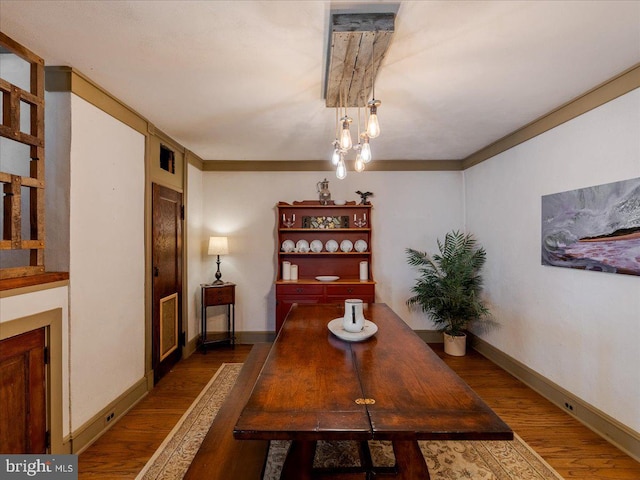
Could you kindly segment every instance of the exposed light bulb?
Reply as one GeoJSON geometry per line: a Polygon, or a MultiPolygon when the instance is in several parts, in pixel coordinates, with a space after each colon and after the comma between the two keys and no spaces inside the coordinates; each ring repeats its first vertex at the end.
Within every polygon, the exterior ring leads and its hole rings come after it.
{"type": "Polygon", "coordinates": [[[381,102],[375,99],[368,102],[368,106],[370,109],[370,113],[367,126],[367,134],[369,138],[375,138],[379,136],[380,132],[380,128],[378,119],[377,114],[377,108],[381,102]]]}
{"type": "Polygon", "coordinates": [[[368,137],[365,135],[363,136],[364,140],[360,151],[360,155],[362,160],[365,164],[370,162],[372,158],[370,145],[368,137]]]}
{"type": "Polygon", "coordinates": [[[340,153],[338,148],[336,147],[333,152],[332,158],[331,160],[333,165],[336,166],[338,165],[340,157],[340,153]]]}
{"type": "Polygon", "coordinates": [[[358,153],[356,157],[354,168],[356,172],[360,173],[360,172],[364,171],[365,167],[365,162],[364,162],[360,153],[358,153]]]}
{"type": "Polygon", "coordinates": [[[341,149],[346,150],[351,149],[353,145],[351,136],[350,129],[351,118],[345,116],[342,120],[343,120],[341,133],[340,140],[340,145],[341,149]]]}
{"type": "Polygon", "coordinates": [[[340,157],[337,167],[336,172],[336,177],[341,180],[347,177],[347,171],[343,156],[341,154],[340,157]]]}

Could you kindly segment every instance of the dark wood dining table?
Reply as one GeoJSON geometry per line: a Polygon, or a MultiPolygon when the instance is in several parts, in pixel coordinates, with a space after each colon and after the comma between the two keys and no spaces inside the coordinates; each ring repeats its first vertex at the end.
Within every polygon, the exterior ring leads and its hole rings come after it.
{"type": "MultiPolygon", "coordinates": [[[[343,341],[328,330],[328,322],[344,315],[344,305],[294,305],[273,345],[248,401],[236,423],[234,433],[235,439],[293,440],[283,466],[281,479],[314,479],[313,460],[317,441],[358,440],[362,451],[370,440],[392,440],[396,464],[392,472],[398,479],[429,479],[429,473],[417,440],[511,440],[513,432],[458,375],[453,372],[411,328],[385,304],[365,304],[364,317],[376,325],[378,330],[374,336],[359,342],[343,341]]],[[[362,456],[361,469],[347,474],[343,471],[337,478],[370,478],[375,470],[365,452],[362,456]]]]}

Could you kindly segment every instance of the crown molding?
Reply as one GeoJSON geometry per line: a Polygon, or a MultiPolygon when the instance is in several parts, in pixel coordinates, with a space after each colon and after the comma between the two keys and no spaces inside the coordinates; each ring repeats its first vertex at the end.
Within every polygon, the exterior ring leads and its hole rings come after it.
{"type": "MultiPolygon", "coordinates": [[[[623,72],[487,146],[462,159],[438,160],[377,160],[366,166],[368,171],[463,171],[537,136],[640,87],[640,62],[623,72]]],[[[73,68],[62,66],[47,66],[45,70],[45,87],[47,91],[70,91],[143,134],[147,135],[155,129],[148,120],[73,68]]],[[[264,172],[271,171],[333,171],[333,166],[326,160],[285,161],[281,160],[204,160],[191,151],[187,161],[202,171],[264,172]]],[[[188,151],[180,146],[181,151],[188,151]]]]}
{"type": "Polygon", "coordinates": [[[470,155],[462,160],[463,169],[467,169],[537,136],[627,93],[640,87],[640,63],[639,63],[557,108],[528,124],[470,155]]]}
{"type": "MultiPolygon", "coordinates": [[[[310,171],[332,171],[336,168],[327,160],[282,161],[278,160],[246,161],[216,160],[204,160],[202,171],[231,171],[240,172],[297,171],[301,172],[310,171]]],[[[367,171],[462,171],[462,164],[460,160],[377,160],[367,165],[367,171]]],[[[350,161],[346,163],[354,163],[350,161]]]]}

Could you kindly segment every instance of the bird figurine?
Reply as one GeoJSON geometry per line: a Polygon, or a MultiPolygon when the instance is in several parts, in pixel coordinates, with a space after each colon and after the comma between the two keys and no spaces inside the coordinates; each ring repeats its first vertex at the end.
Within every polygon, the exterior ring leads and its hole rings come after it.
{"type": "Polygon", "coordinates": [[[358,190],[358,191],[354,192],[359,195],[360,195],[361,199],[361,203],[359,204],[365,205],[369,204],[369,201],[366,199],[370,196],[374,196],[375,195],[371,192],[362,192],[358,190]]]}

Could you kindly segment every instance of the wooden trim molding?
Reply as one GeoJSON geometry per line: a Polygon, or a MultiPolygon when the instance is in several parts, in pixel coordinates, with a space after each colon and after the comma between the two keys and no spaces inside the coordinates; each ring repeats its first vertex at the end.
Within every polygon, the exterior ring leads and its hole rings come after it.
{"type": "Polygon", "coordinates": [[[640,63],[632,67],[613,78],[592,89],[530,123],[470,155],[462,160],[463,170],[469,168],[558,126],[633,90],[640,88],[640,63]]]}
{"type": "Polygon", "coordinates": [[[193,152],[189,150],[185,150],[185,154],[186,162],[194,166],[201,171],[205,170],[204,169],[204,161],[197,155],[193,152]]]}
{"type": "Polygon", "coordinates": [[[443,333],[439,331],[435,330],[413,330],[425,343],[444,343],[443,333]]]}
{"type": "Polygon", "coordinates": [[[144,135],[147,135],[149,122],[141,115],[75,69],[67,66],[46,66],[45,71],[45,90],[51,92],[71,92],[144,135]]]}
{"type": "MultiPolygon", "coordinates": [[[[640,63],[630,68],[528,124],[463,159],[439,160],[381,160],[373,162],[367,167],[368,171],[463,171],[537,136],[640,87],[640,63]]],[[[242,171],[246,172],[275,171],[332,171],[334,167],[326,160],[301,161],[280,161],[274,160],[256,161],[204,160],[202,171],[242,171]]]]}
{"type": "Polygon", "coordinates": [[[9,279],[4,279],[0,280],[0,298],[28,293],[39,290],[54,288],[64,285],[68,285],[69,276],[69,272],[46,272],[41,274],[9,279]]]}
{"type": "Polygon", "coordinates": [[[148,379],[146,375],[124,392],[117,398],[72,433],[70,440],[72,454],[79,454],[87,448],[94,442],[141,400],[148,394],[148,379]],[[107,422],[106,417],[113,413],[113,417],[107,422]]]}
{"type": "MultiPolygon", "coordinates": [[[[462,159],[434,160],[377,160],[368,166],[367,171],[463,171],[511,148],[516,146],[633,90],[640,87],[640,64],[636,64],[618,75],[487,146],[462,159]]],[[[76,70],[70,67],[58,66],[46,67],[45,84],[47,91],[70,91],[145,135],[156,135],[156,129],[150,122],[76,70]]],[[[188,163],[203,171],[265,172],[272,171],[333,171],[333,166],[326,160],[289,161],[275,160],[254,160],[244,161],[222,160],[204,160],[172,140],[173,145],[184,152],[188,163]]],[[[162,139],[171,139],[162,132],[158,132],[162,139]]]]}
{"type": "Polygon", "coordinates": [[[517,378],[551,402],[572,416],[611,443],[638,461],[640,461],[640,433],[633,430],[549,380],[535,371],[496,348],[477,336],[469,334],[473,348],[487,358],[517,378]],[[570,403],[574,410],[568,411],[564,403],[570,403]]]}
{"type": "MultiPolygon", "coordinates": [[[[367,171],[459,171],[463,170],[461,160],[377,160],[367,165],[367,171]]],[[[331,170],[333,171],[334,167],[332,166],[331,170]]]]}
{"type": "MultiPolygon", "coordinates": [[[[226,160],[205,160],[202,167],[202,171],[220,171],[253,172],[284,171],[293,172],[298,171],[302,172],[313,171],[333,171],[335,168],[329,160],[284,161],[274,160],[235,161],[226,160]]],[[[458,160],[379,160],[367,165],[367,171],[462,171],[462,162],[458,160]]],[[[195,167],[200,166],[192,162],[195,167]]]]}

